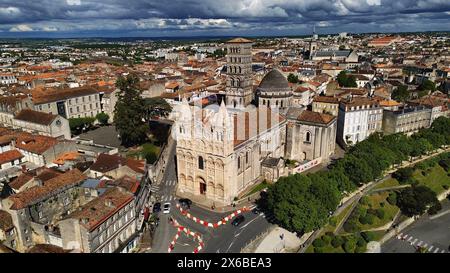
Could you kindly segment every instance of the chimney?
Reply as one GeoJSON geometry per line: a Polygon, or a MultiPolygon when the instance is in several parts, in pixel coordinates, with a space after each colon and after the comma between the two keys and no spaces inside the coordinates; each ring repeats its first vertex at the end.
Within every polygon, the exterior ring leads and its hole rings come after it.
{"type": "Polygon", "coordinates": [[[21,169],[22,173],[24,173],[28,170],[27,169],[26,165],[21,165],[21,169]]]}
{"type": "Polygon", "coordinates": [[[82,218],[81,221],[83,224],[87,224],[89,222],[89,218],[82,218]]]}
{"type": "Polygon", "coordinates": [[[111,200],[107,199],[106,201],[105,199],[105,205],[109,207],[113,207],[113,204],[111,200]]]}

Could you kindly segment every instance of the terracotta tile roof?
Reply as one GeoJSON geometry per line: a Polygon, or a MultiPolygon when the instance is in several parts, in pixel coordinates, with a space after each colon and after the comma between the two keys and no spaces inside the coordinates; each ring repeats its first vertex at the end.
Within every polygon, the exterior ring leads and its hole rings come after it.
{"type": "Polygon", "coordinates": [[[101,173],[105,173],[115,169],[119,168],[119,166],[127,166],[132,169],[132,170],[143,174],[145,171],[145,160],[139,160],[128,158],[124,158],[117,154],[113,155],[105,154],[100,154],[94,164],[91,165],[90,169],[101,173]]]}
{"type": "Polygon", "coordinates": [[[129,193],[124,190],[120,190],[120,188],[115,187],[105,191],[102,195],[81,207],[80,209],[67,216],[67,218],[78,219],[84,227],[91,231],[100,225],[122,208],[132,201],[135,197],[130,193],[129,193]]]}
{"type": "Polygon", "coordinates": [[[339,103],[339,98],[330,96],[316,96],[313,98],[313,102],[330,103],[339,103]]]}
{"type": "Polygon", "coordinates": [[[37,154],[42,154],[52,147],[56,145],[58,142],[56,139],[51,137],[34,135],[23,133],[24,134],[19,134],[16,139],[16,143],[15,144],[16,148],[27,151],[37,154]]]}
{"type": "Polygon", "coordinates": [[[376,100],[370,98],[364,97],[354,97],[354,98],[342,100],[341,101],[342,104],[348,107],[353,107],[366,105],[364,106],[379,106],[379,102],[376,100]]]}
{"type": "Polygon", "coordinates": [[[67,161],[73,161],[80,157],[81,154],[79,152],[75,151],[69,151],[71,152],[67,152],[59,156],[54,161],[53,159],[53,163],[60,165],[62,165],[67,161]]]}
{"type": "Polygon", "coordinates": [[[52,123],[53,121],[57,116],[52,114],[36,111],[28,109],[25,109],[21,111],[15,116],[15,119],[32,123],[43,125],[48,125],[52,123]]]}
{"type": "Polygon", "coordinates": [[[17,177],[7,185],[11,186],[10,187],[16,190],[18,190],[24,185],[33,179],[33,176],[29,174],[23,173],[25,174],[22,174],[17,177]]]}
{"type": "Polygon", "coordinates": [[[322,124],[328,124],[336,118],[336,117],[332,115],[305,110],[298,116],[297,120],[305,122],[315,123],[322,124]]]}
{"type": "Polygon", "coordinates": [[[3,210],[0,210],[0,230],[7,231],[8,231],[15,227],[14,226],[11,215],[7,212],[3,210]]]}
{"type": "Polygon", "coordinates": [[[66,99],[97,94],[98,92],[97,90],[91,87],[80,87],[78,88],[73,88],[59,89],[47,90],[44,92],[34,92],[32,97],[35,104],[40,104],[53,102],[61,100],[66,100],[66,99]]]}
{"type": "Polygon", "coordinates": [[[81,173],[78,169],[73,169],[54,178],[48,180],[44,182],[42,186],[35,186],[28,189],[19,193],[12,195],[8,198],[13,202],[11,209],[16,210],[21,209],[34,204],[51,196],[68,187],[74,186],[84,181],[87,177],[81,173]]]}
{"type": "Polygon", "coordinates": [[[116,186],[121,187],[134,194],[136,193],[140,185],[140,184],[139,180],[136,179],[126,175],[114,181],[108,181],[107,184],[108,185],[116,186]]]}
{"type": "Polygon", "coordinates": [[[24,156],[17,150],[11,150],[1,153],[0,154],[0,165],[3,164],[19,159],[23,158],[24,156]]]}

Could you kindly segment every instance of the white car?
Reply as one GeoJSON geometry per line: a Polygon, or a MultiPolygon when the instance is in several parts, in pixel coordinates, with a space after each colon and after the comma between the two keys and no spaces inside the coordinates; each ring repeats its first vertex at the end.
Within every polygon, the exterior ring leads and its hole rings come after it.
{"type": "Polygon", "coordinates": [[[170,213],[170,208],[171,204],[169,203],[165,203],[163,206],[163,213],[166,214],[170,213]]]}

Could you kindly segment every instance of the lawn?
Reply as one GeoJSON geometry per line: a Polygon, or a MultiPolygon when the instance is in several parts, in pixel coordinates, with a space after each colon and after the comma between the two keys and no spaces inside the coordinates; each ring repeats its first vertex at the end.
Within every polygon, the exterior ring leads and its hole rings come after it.
{"type": "Polygon", "coordinates": [[[418,181],[420,185],[424,185],[428,187],[438,194],[445,191],[444,185],[448,188],[450,187],[450,177],[448,174],[440,165],[436,164],[437,165],[433,167],[428,171],[423,171],[425,175],[424,176],[421,170],[416,170],[412,176],[418,181]]]}
{"type": "Polygon", "coordinates": [[[325,225],[321,234],[322,235],[326,233],[327,232],[334,232],[336,228],[350,211],[351,208],[353,203],[351,204],[350,204],[339,214],[330,218],[327,225],[325,225]],[[333,226],[333,222],[335,223],[333,226]]]}
{"type": "Polygon", "coordinates": [[[391,187],[400,186],[400,184],[397,179],[393,178],[390,178],[386,180],[379,184],[371,190],[383,189],[381,188],[387,188],[391,187]]]}
{"type": "Polygon", "coordinates": [[[375,216],[372,224],[361,224],[358,220],[357,224],[362,231],[371,229],[381,227],[393,220],[396,214],[398,213],[399,209],[398,207],[390,204],[386,201],[387,196],[388,198],[389,192],[387,191],[385,192],[375,193],[367,196],[369,201],[367,205],[362,205],[363,208],[368,209],[370,208],[375,210],[381,208],[384,212],[384,217],[381,219],[375,216]],[[382,208],[381,203],[385,204],[382,208]]]}
{"type": "Polygon", "coordinates": [[[244,198],[262,190],[268,187],[269,186],[269,182],[268,184],[265,180],[260,183],[254,186],[253,187],[250,191],[243,196],[241,197],[244,198]]]}
{"type": "Polygon", "coordinates": [[[359,203],[351,213],[344,225],[344,228],[340,232],[341,235],[348,235],[360,231],[370,230],[381,227],[392,221],[395,216],[399,211],[399,207],[389,204],[386,199],[389,195],[390,191],[384,191],[382,192],[374,193],[367,195],[360,199],[359,203]],[[379,214],[381,211],[382,215],[379,214]]]}
{"type": "Polygon", "coordinates": [[[159,155],[160,151],[160,147],[157,146],[151,143],[146,143],[135,149],[131,150],[127,153],[127,157],[129,157],[137,159],[146,159],[148,164],[153,164],[157,159],[159,155]]]}

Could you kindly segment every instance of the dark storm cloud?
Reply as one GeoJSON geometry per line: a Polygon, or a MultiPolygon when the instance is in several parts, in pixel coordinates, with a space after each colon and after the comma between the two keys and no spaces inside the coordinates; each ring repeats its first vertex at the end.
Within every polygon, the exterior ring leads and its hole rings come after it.
{"type": "Polygon", "coordinates": [[[313,25],[321,26],[330,31],[342,30],[360,32],[368,31],[375,25],[379,25],[378,31],[382,31],[396,25],[398,31],[427,28],[431,30],[437,28],[450,30],[450,1],[445,0],[281,0],[157,0],[26,0],[0,0],[0,32],[59,32],[108,31],[123,32],[127,31],[156,32],[189,30],[214,33],[218,29],[249,33],[253,30],[262,32],[277,29],[305,31],[313,25]]]}

